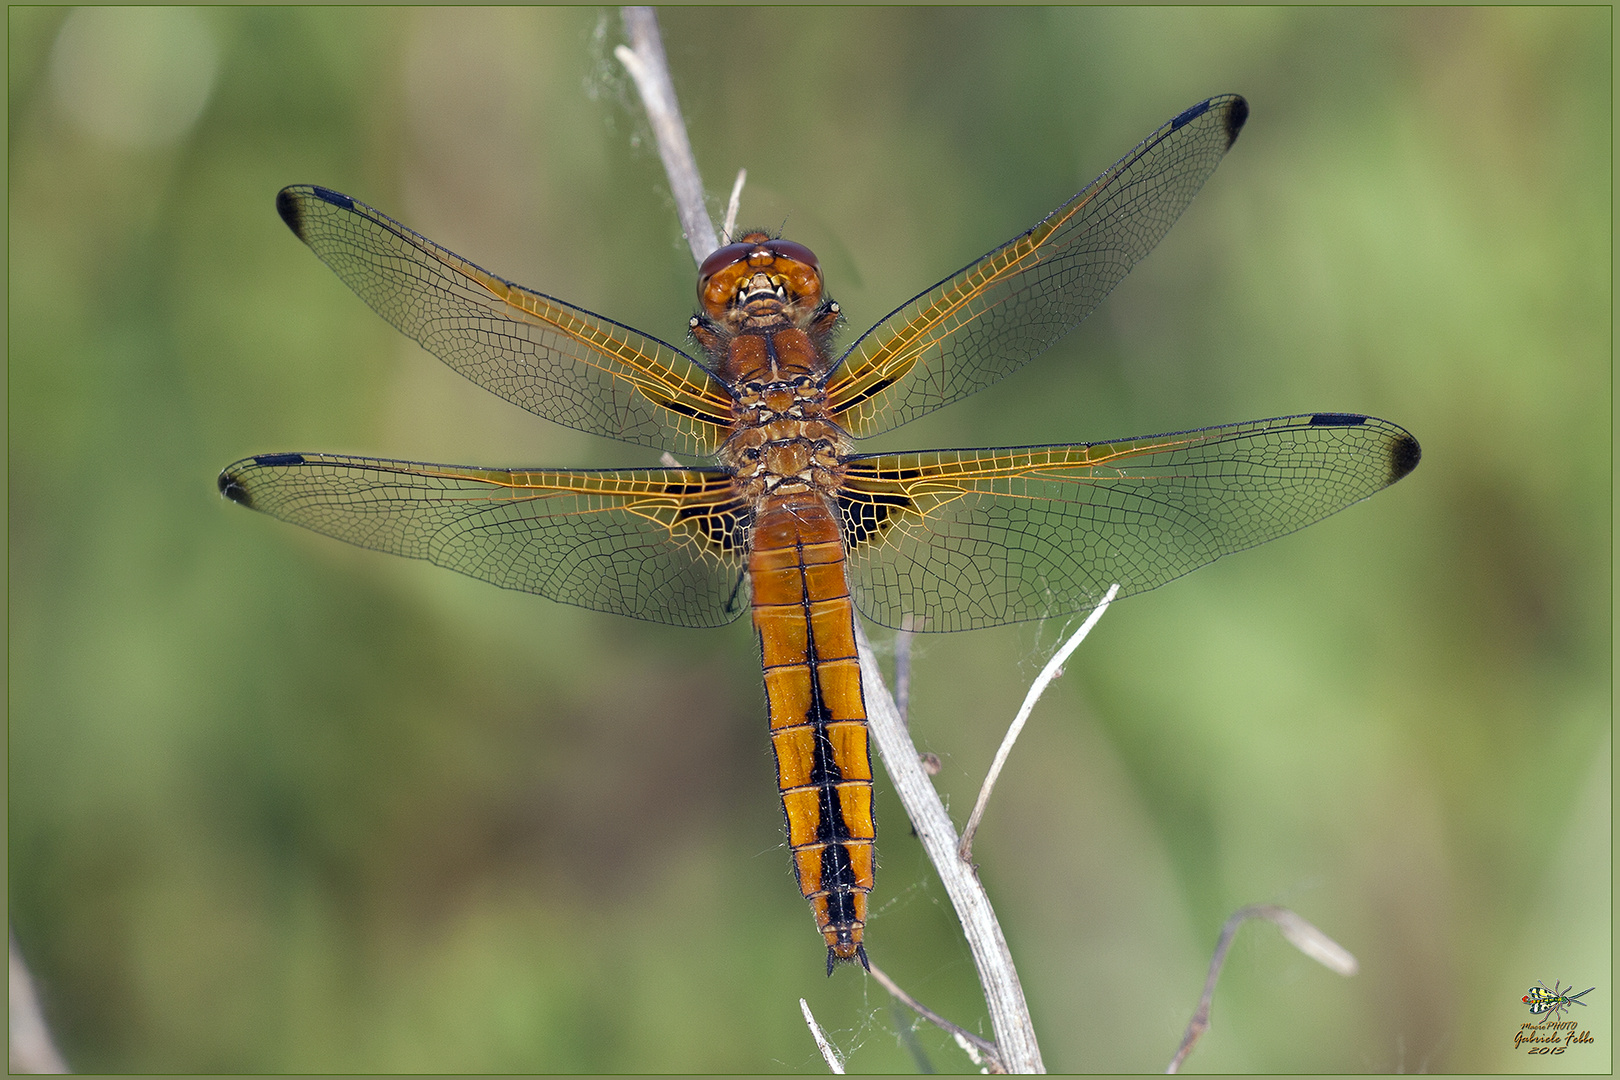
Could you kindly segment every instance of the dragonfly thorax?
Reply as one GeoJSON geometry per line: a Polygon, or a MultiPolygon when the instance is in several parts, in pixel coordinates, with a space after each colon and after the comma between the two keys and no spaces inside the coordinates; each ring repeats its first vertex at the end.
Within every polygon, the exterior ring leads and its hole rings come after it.
{"type": "Polygon", "coordinates": [[[739,426],[754,427],[766,425],[778,420],[809,420],[826,416],[826,399],[824,390],[813,376],[798,373],[790,378],[767,382],[751,380],[738,387],[734,408],[735,421],[739,426]]]}
{"type": "Polygon", "coordinates": [[[786,494],[817,490],[832,493],[841,481],[840,461],[849,444],[849,437],[836,423],[824,418],[825,400],[820,388],[805,382],[766,384],[755,402],[742,407],[737,429],[720,450],[720,462],[731,469],[742,494],[753,501],[771,494],[786,494]]]}

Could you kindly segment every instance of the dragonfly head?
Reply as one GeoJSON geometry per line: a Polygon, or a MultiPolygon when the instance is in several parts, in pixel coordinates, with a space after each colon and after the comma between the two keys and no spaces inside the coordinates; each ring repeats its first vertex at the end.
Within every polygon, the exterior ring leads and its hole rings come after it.
{"type": "Polygon", "coordinates": [[[711,317],[723,321],[735,311],[763,301],[786,306],[790,312],[815,312],[821,303],[823,287],[819,261],[807,247],[790,241],[774,239],[761,231],[745,235],[740,241],[717,249],[704,260],[699,272],[698,293],[703,310],[711,317]]]}

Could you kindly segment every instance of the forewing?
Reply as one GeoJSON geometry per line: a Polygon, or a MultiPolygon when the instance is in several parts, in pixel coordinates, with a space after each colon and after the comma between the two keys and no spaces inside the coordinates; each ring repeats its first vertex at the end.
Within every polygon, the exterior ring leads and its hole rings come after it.
{"type": "Polygon", "coordinates": [[[569,427],[636,444],[702,456],[713,453],[730,429],[730,395],[700,364],[678,348],[580,308],[524,288],[489,273],[357,200],[321,187],[294,186],[279,193],[276,206],[289,227],[369,305],[393,325],[478,385],[536,414],[569,427]]]}
{"type": "Polygon", "coordinates": [[[1376,418],[1344,414],[1312,414],[1095,444],[968,450],[864,456],[851,459],[840,496],[856,604],[865,616],[888,627],[949,631],[1067,615],[1091,608],[1115,582],[1123,596],[1152,589],[1218,558],[1292,532],[1379,491],[1415,469],[1421,450],[1404,429],[1376,418]]]}
{"type": "Polygon", "coordinates": [[[842,358],[829,386],[829,404],[840,425],[860,438],[891,429],[991,385],[1039,355],[1082,321],[1167,232],[1225,155],[1248,115],[1242,97],[1226,94],[1190,108],[1159,129],[1094,182],[1032,228],[904,304],[863,335],[842,358]]]}
{"type": "Polygon", "coordinates": [[[734,620],[748,608],[748,594],[742,585],[748,517],[725,471],[709,469],[510,471],[318,454],[275,454],[243,459],[220,474],[220,492],[240,504],[359,546],[428,561],[495,584],[587,608],[682,626],[718,626],[734,620]]]}

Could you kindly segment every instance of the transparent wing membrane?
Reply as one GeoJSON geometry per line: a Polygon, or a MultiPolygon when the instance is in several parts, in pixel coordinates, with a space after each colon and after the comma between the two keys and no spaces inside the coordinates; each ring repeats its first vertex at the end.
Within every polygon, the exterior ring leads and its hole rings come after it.
{"type": "Polygon", "coordinates": [[[1400,427],[1378,419],[1345,414],[1312,414],[1095,444],[941,451],[863,456],[851,460],[841,495],[854,598],[861,613],[881,625],[935,631],[953,631],[1070,614],[1092,607],[1113,582],[1127,595],[1152,589],[1218,558],[1292,532],[1373,494],[1412,471],[1420,454],[1416,441],[1400,427]]]}
{"type": "Polygon", "coordinates": [[[283,189],[276,202],[285,222],[341,279],[386,320],[471,381],[540,416],[569,427],[639,445],[697,455],[712,454],[730,430],[731,396],[700,364],[678,348],[580,308],[518,286],[485,271],[359,201],[320,187],[298,186],[283,189]]]}
{"type": "Polygon", "coordinates": [[[748,609],[749,596],[742,582],[748,517],[725,471],[709,469],[534,471],[484,469],[319,454],[274,454],[245,459],[228,467],[218,479],[221,492],[233,500],[276,517],[359,546],[428,561],[495,584],[587,608],[675,625],[707,627],[730,623],[748,609]]]}
{"type": "Polygon", "coordinates": [[[839,422],[857,438],[889,430],[986,387],[1021,367],[1078,325],[1164,236],[1223,158],[1248,116],[1243,98],[1228,94],[1194,106],[1167,123],[1080,193],[1029,230],[907,302],[868,331],[846,353],[828,388],[830,405],[839,422]]]}

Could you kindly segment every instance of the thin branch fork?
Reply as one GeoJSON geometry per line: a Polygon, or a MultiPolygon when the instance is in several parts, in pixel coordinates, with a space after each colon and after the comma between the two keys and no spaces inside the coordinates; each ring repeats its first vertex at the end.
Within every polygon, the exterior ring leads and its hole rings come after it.
{"type": "Polygon", "coordinates": [[[888,689],[859,619],[854,625],[870,730],[888,774],[960,920],[985,994],[1000,1065],[1008,1072],[1045,1072],[1025,997],[1005,939],[985,891],[972,866],[957,857],[957,839],[953,823],[927,775],[888,689]]]}
{"type": "Polygon", "coordinates": [[[963,832],[958,851],[962,862],[971,862],[972,844],[994,787],[1015,743],[1028,720],[1036,703],[1050,684],[1062,673],[1062,666],[1099,621],[1118,593],[1119,585],[1115,582],[1082,625],[1048,661],[1029,689],[994,758],[963,832]]]}
{"type": "MultiPolygon", "coordinates": [[[[859,623],[856,634],[861,660],[863,685],[871,688],[867,695],[869,721],[883,761],[958,913],[984,987],[997,1040],[993,1046],[935,1015],[898,988],[887,976],[874,968],[874,978],[921,1015],[986,1053],[991,1071],[1044,1071],[1027,1008],[1009,950],[970,859],[972,839],[999,776],[1038,699],[1061,672],[1064,663],[1097,624],[1119,591],[1115,583],[1080,627],[1051,658],[1031,686],[994,759],[960,842],[952,843],[955,831],[910,739],[902,714],[889,694],[859,623]],[[926,830],[919,812],[927,816],[932,827],[926,830]],[[1030,1055],[1020,1061],[1010,1050],[1030,1055]]],[[[902,630],[901,637],[909,661],[909,634],[902,630]]]]}
{"type": "MultiPolygon", "coordinates": [[[[990,1072],[1001,1073],[999,1052],[995,1044],[955,1024],[929,1009],[908,994],[885,972],[875,964],[869,964],[869,974],[893,996],[924,1019],[952,1035],[959,1044],[986,1058],[990,1072]]],[[[973,1063],[980,1064],[976,1056],[973,1063]]]]}
{"type": "Polygon", "coordinates": [[[1276,925],[1286,939],[1304,954],[1343,976],[1353,976],[1360,969],[1354,956],[1313,925],[1289,909],[1271,905],[1250,905],[1236,911],[1225,923],[1213,954],[1201,998],[1179,1046],[1165,1073],[1176,1074],[1194,1046],[1210,1025],[1209,1017],[1213,995],[1228,951],[1240,926],[1250,919],[1264,919],[1276,925]]]}

